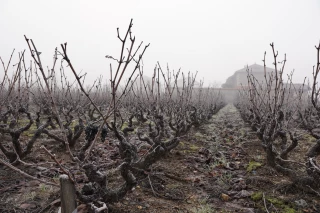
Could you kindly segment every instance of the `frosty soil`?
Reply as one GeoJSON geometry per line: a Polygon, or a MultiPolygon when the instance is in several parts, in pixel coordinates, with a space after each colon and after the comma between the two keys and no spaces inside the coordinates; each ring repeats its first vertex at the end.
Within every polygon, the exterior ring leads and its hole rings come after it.
{"type": "MultiPolygon", "coordinates": [[[[319,211],[319,202],[317,198],[311,195],[299,193],[284,176],[263,165],[265,160],[263,156],[263,152],[256,137],[244,123],[235,107],[230,104],[222,109],[205,125],[198,130],[194,129],[180,144],[178,149],[169,154],[164,160],[155,164],[146,179],[139,182],[135,188],[127,195],[123,201],[113,204],[110,209],[111,212],[236,212],[265,212],[264,201],[269,210],[281,212],[296,212],[300,211],[315,212],[319,211]]],[[[46,208],[43,212],[56,212],[59,201],[58,190],[35,181],[25,182],[19,175],[5,168],[1,173],[2,196],[1,201],[1,211],[6,212],[14,208],[29,212],[38,212],[46,208]]],[[[79,212],[86,211],[85,206],[79,205],[79,212]]],[[[114,174],[110,173],[111,181],[114,174]]],[[[37,170],[42,170],[41,166],[37,170]]]]}

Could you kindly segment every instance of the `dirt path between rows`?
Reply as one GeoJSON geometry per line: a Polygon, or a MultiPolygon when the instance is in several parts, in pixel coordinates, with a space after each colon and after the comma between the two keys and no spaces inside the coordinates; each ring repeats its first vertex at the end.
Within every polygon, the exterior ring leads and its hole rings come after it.
{"type": "MultiPolygon", "coordinates": [[[[128,212],[178,213],[243,212],[251,213],[256,212],[279,212],[287,213],[302,212],[320,212],[318,198],[301,193],[295,189],[287,178],[264,165],[265,155],[256,136],[242,120],[238,111],[233,105],[227,105],[216,114],[208,123],[203,125],[198,129],[194,129],[186,136],[182,138],[179,146],[162,160],[155,164],[144,180],[139,181],[136,187],[120,202],[111,205],[109,212],[123,213],[128,212]]],[[[24,184],[17,184],[10,188],[8,176],[17,177],[12,171],[5,169],[0,174],[0,184],[9,188],[7,189],[2,188],[0,202],[3,206],[0,212],[10,212],[10,208],[15,208],[15,212],[57,212],[58,206],[59,190],[54,190],[34,181],[29,181],[24,184]]],[[[114,183],[119,183],[120,175],[109,171],[108,181],[110,187],[114,183]]],[[[78,212],[88,212],[84,205],[78,206],[78,212]]],[[[25,182],[21,179],[19,183],[25,182]]]]}
{"type": "Polygon", "coordinates": [[[127,212],[192,212],[199,213],[222,212],[244,212],[248,213],[259,212],[279,212],[287,213],[302,212],[320,212],[318,198],[301,193],[293,188],[288,178],[279,174],[272,169],[264,165],[265,161],[265,154],[255,133],[251,131],[249,126],[242,120],[238,111],[234,106],[229,104],[222,109],[206,124],[190,133],[188,137],[182,140],[180,146],[170,155],[165,159],[154,166],[153,173],[159,175],[150,175],[148,181],[143,182],[128,196],[124,202],[118,204],[120,211],[127,210],[127,212]],[[125,204],[128,208],[121,209],[125,204]]]}

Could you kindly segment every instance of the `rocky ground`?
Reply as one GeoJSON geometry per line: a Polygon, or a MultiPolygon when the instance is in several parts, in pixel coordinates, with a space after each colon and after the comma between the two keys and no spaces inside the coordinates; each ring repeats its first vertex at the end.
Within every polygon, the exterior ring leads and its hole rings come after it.
{"type": "MultiPolygon", "coordinates": [[[[166,213],[181,212],[203,213],[218,212],[281,212],[285,213],[304,212],[320,212],[320,206],[319,195],[303,192],[290,182],[288,178],[265,166],[265,155],[256,136],[242,120],[236,108],[232,105],[227,105],[206,124],[197,129],[192,130],[190,134],[180,140],[182,144],[164,159],[153,166],[151,171],[145,179],[140,181],[134,189],[120,202],[110,205],[109,212],[162,212],[166,213]]],[[[45,185],[35,181],[26,181],[19,175],[6,168],[0,166],[0,207],[0,212],[57,212],[59,204],[59,192],[57,188],[45,185]]],[[[305,134],[293,157],[303,162],[305,151],[313,141],[305,134]]],[[[108,171],[110,185],[120,176],[113,172],[108,171]]],[[[87,212],[85,205],[79,205],[78,212],[87,212]]],[[[296,168],[302,172],[303,168],[296,168]]],[[[53,175],[53,179],[58,178],[53,175]]]]}

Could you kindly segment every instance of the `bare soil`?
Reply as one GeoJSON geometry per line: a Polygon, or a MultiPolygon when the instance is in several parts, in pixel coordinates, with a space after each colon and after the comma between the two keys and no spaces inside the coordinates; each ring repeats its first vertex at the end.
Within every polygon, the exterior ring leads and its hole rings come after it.
{"type": "MultiPolygon", "coordinates": [[[[194,129],[186,136],[182,138],[179,146],[162,160],[154,165],[146,178],[138,182],[137,186],[120,202],[109,205],[109,212],[123,213],[130,212],[155,212],[172,213],[193,212],[198,213],[221,212],[281,212],[285,213],[304,212],[320,212],[320,203],[319,194],[312,193],[312,189],[304,190],[296,184],[292,183],[289,178],[278,173],[265,165],[265,154],[256,136],[242,120],[236,108],[231,105],[227,105],[206,124],[202,125],[199,129],[194,129]]],[[[0,165],[0,212],[58,212],[59,203],[59,188],[26,179],[19,174],[0,165]]],[[[21,165],[17,166],[30,174],[58,183],[58,177],[61,172],[55,163],[40,164],[51,160],[40,148],[40,142],[34,149],[34,154],[28,157],[27,162],[38,163],[37,167],[26,168],[21,165]]],[[[118,184],[121,179],[118,171],[113,168],[120,163],[113,138],[108,138],[106,143],[99,143],[93,155],[99,155],[101,159],[107,159],[103,162],[99,162],[108,174],[108,184],[112,186],[118,184]]],[[[301,130],[302,138],[297,149],[288,158],[303,164],[305,160],[305,153],[314,141],[308,134],[301,130]]],[[[85,182],[86,178],[70,160],[67,154],[56,154],[59,161],[74,173],[79,187],[85,182]]],[[[43,138],[41,143],[54,153],[64,153],[62,147],[57,146],[56,142],[43,138]]],[[[299,174],[304,175],[304,167],[300,164],[291,165],[299,174]]],[[[87,207],[79,203],[78,212],[87,212],[87,207]]]]}

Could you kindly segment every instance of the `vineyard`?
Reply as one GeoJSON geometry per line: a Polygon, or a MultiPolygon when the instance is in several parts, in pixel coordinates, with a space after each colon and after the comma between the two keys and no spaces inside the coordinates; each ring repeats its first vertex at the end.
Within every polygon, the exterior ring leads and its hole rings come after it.
{"type": "MultiPolygon", "coordinates": [[[[89,86],[86,80],[87,74],[76,70],[66,43],[55,49],[52,64],[48,66],[42,63],[41,53],[37,49],[36,42],[24,35],[27,49],[17,54],[14,50],[8,62],[1,60],[3,70],[0,81],[0,212],[57,212],[70,213],[77,207],[77,212],[186,212],[200,213],[221,212],[320,212],[320,168],[319,164],[320,146],[320,111],[318,77],[320,70],[320,43],[316,48],[317,59],[310,82],[305,81],[300,88],[293,85],[294,73],[285,74],[286,55],[281,59],[272,42],[270,50],[274,66],[274,72],[270,74],[265,71],[264,82],[258,81],[248,68],[247,73],[248,85],[242,87],[233,103],[227,103],[223,93],[214,88],[206,87],[202,81],[196,85],[197,73],[171,70],[168,65],[164,66],[157,62],[151,80],[145,78],[143,60],[150,47],[137,40],[132,31],[132,19],[124,35],[118,28],[119,56],[105,56],[110,62],[109,73],[110,79],[99,78],[89,86]],[[73,190],[66,192],[61,185],[67,180],[73,190]]],[[[268,57],[266,53],[263,60],[265,64],[268,57]]]]}

